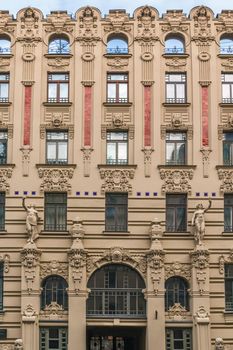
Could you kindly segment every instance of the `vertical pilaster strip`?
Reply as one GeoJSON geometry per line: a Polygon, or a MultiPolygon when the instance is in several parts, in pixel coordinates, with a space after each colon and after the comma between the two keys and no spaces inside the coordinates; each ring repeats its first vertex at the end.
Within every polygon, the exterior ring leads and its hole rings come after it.
{"type": "Polygon", "coordinates": [[[90,148],[91,144],[91,124],[92,106],[92,87],[90,86],[85,86],[84,89],[84,147],[89,146],[90,148]]]}
{"type": "Polygon", "coordinates": [[[30,139],[31,121],[31,111],[32,93],[32,86],[25,86],[25,90],[24,107],[24,130],[23,143],[24,147],[26,144],[27,146],[30,145],[30,139]]]}
{"type": "Polygon", "coordinates": [[[147,147],[151,146],[151,86],[144,86],[144,146],[147,147]]]}
{"type": "Polygon", "coordinates": [[[208,86],[203,86],[201,87],[202,105],[202,146],[204,147],[209,146],[209,136],[208,127],[209,129],[208,120],[208,98],[208,86]]]}

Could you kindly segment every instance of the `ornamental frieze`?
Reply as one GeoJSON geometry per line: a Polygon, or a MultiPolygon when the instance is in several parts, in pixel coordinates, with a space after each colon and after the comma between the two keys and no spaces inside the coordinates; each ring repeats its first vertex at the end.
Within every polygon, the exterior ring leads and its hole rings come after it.
{"type": "Polygon", "coordinates": [[[9,13],[8,11],[0,11],[0,34],[7,33],[13,34],[15,30],[15,24],[12,17],[9,13]]]}
{"type": "Polygon", "coordinates": [[[74,170],[75,166],[65,166],[64,168],[60,167],[56,167],[52,165],[49,168],[48,166],[42,167],[38,164],[38,174],[40,179],[41,177],[42,181],[42,182],[40,186],[40,191],[41,193],[46,192],[54,192],[52,191],[66,192],[71,193],[71,185],[68,181],[73,178],[74,170]]]}
{"type": "Polygon", "coordinates": [[[190,180],[192,180],[194,172],[193,167],[187,167],[189,168],[181,167],[177,168],[176,166],[172,167],[167,166],[159,166],[160,178],[165,181],[164,182],[161,190],[163,195],[164,194],[168,192],[171,193],[186,193],[191,194],[191,187],[190,180]]]}
{"type": "Polygon", "coordinates": [[[222,10],[222,11],[218,16],[218,21],[219,22],[215,23],[217,32],[219,33],[223,32],[227,33],[232,34],[233,28],[233,10],[222,10]]]}
{"type": "Polygon", "coordinates": [[[45,32],[49,33],[53,32],[57,34],[61,34],[65,32],[70,33],[72,33],[74,29],[74,26],[71,20],[71,17],[64,11],[53,11],[53,13],[47,16],[47,22],[45,28],[45,32]]]}
{"type": "Polygon", "coordinates": [[[137,34],[135,40],[149,42],[158,40],[158,37],[156,35],[155,22],[155,18],[157,18],[158,14],[155,10],[155,9],[147,5],[140,9],[140,10],[137,15],[138,24],[137,27],[137,34]]]}
{"type": "Polygon", "coordinates": [[[179,71],[183,71],[185,68],[187,63],[185,59],[181,59],[177,57],[173,58],[165,61],[167,62],[165,63],[172,72],[174,70],[179,71]]]}
{"type": "Polygon", "coordinates": [[[144,256],[140,254],[132,254],[128,251],[123,248],[119,247],[114,247],[112,248],[111,248],[107,251],[101,254],[91,255],[88,256],[87,261],[86,270],[87,268],[87,274],[90,275],[95,269],[99,268],[104,265],[114,263],[123,263],[127,264],[136,269],[146,278],[147,266],[146,260],[144,256]]]}
{"type": "Polygon", "coordinates": [[[5,166],[7,167],[1,167],[0,170],[0,191],[5,192],[7,194],[9,194],[10,187],[10,183],[9,185],[8,180],[12,177],[13,167],[9,167],[5,166]]]}
{"type": "Polygon", "coordinates": [[[217,165],[216,169],[217,168],[219,180],[221,180],[220,191],[222,193],[232,193],[233,191],[233,170],[229,169],[227,169],[227,167],[222,166],[218,167],[217,165]]]}
{"type": "Polygon", "coordinates": [[[62,320],[67,320],[68,315],[68,311],[64,310],[62,305],[57,304],[57,303],[52,301],[51,304],[47,305],[46,305],[44,309],[40,311],[40,320],[62,320]]]}
{"type": "Polygon", "coordinates": [[[172,32],[176,33],[181,31],[182,32],[187,32],[189,27],[185,22],[187,22],[187,18],[183,12],[182,10],[167,10],[166,14],[163,15],[163,21],[161,24],[161,28],[163,32],[172,32]]]}
{"type": "Polygon", "coordinates": [[[210,42],[214,40],[214,36],[212,36],[211,29],[210,18],[211,20],[211,15],[207,7],[203,6],[200,6],[196,11],[193,16],[194,22],[194,33],[193,40],[199,45],[204,45],[202,44],[210,45],[210,42]]]}
{"type": "Polygon", "coordinates": [[[126,32],[130,32],[132,28],[132,24],[131,26],[129,20],[129,15],[124,12],[126,11],[122,10],[114,10],[116,11],[111,11],[106,17],[106,25],[104,25],[104,31],[107,32],[122,32],[122,31],[126,32]]]}
{"type": "Polygon", "coordinates": [[[81,13],[78,18],[79,26],[79,34],[76,40],[91,41],[99,41],[100,39],[97,34],[98,34],[98,27],[97,23],[98,17],[99,14],[94,9],[87,5],[81,13]]]}
{"type": "Polygon", "coordinates": [[[130,195],[132,192],[132,184],[129,182],[134,178],[135,170],[135,166],[128,166],[126,169],[122,167],[123,168],[115,168],[111,169],[108,167],[99,165],[100,171],[100,176],[104,181],[104,182],[101,187],[101,191],[102,193],[111,192],[128,192],[130,195]]]}
{"type": "Polygon", "coordinates": [[[10,63],[10,59],[8,58],[0,58],[0,70],[6,71],[4,70],[9,69],[10,63]]]}
{"type": "Polygon", "coordinates": [[[67,280],[68,278],[68,264],[54,260],[49,263],[41,263],[40,266],[40,275],[41,279],[43,279],[48,276],[53,275],[58,275],[62,277],[67,280]]]}
{"type": "Polygon", "coordinates": [[[62,70],[69,69],[66,67],[68,67],[70,63],[68,59],[65,59],[61,57],[55,57],[57,58],[49,59],[48,58],[48,63],[47,61],[48,66],[55,70],[62,70]]]}
{"type": "Polygon", "coordinates": [[[221,63],[221,64],[225,69],[227,71],[232,71],[233,67],[233,58],[228,58],[227,60],[223,60],[221,63]]]}
{"type": "Polygon", "coordinates": [[[109,59],[107,63],[108,66],[112,69],[116,70],[127,69],[124,67],[127,67],[129,63],[127,59],[117,58],[117,57],[113,59],[109,59]]]}
{"type": "Polygon", "coordinates": [[[187,264],[183,264],[177,261],[171,264],[166,264],[165,267],[165,278],[167,279],[174,276],[178,276],[183,277],[187,280],[190,281],[191,277],[191,266],[187,264]]]}

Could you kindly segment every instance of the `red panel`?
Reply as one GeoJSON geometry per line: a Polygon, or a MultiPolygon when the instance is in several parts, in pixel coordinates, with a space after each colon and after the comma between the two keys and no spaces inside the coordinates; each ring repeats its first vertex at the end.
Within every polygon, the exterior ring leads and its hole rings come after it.
{"type": "Polygon", "coordinates": [[[145,86],[144,89],[144,146],[151,146],[151,86],[145,86]]]}
{"type": "Polygon", "coordinates": [[[202,144],[203,146],[207,146],[209,145],[208,130],[208,87],[202,87],[202,144]]]}
{"type": "Polygon", "coordinates": [[[31,113],[31,107],[32,91],[32,87],[30,86],[25,86],[25,93],[24,112],[24,137],[23,144],[26,145],[30,145],[30,131],[31,113]]]}
{"type": "Polygon", "coordinates": [[[91,146],[91,124],[92,106],[92,87],[84,87],[84,146],[91,146]]]}

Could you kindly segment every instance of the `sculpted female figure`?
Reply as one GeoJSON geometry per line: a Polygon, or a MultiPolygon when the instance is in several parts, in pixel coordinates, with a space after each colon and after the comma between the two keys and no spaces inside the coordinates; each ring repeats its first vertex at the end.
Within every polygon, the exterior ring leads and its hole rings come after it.
{"type": "Polygon", "coordinates": [[[205,231],[205,221],[204,214],[210,209],[211,205],[211,201],[209,198],[209,204],[207,208],[205,210],[202,204],[198,204],[196,207],[196,209],[193,215],[191,224],[195,227],[194,235],[195,241],[198,243],[196,244],[201,244],[204,237],[205,231]]]}
{"type": "Polygon", "coordinates": [[[37,210],[36,210],[34,205],[30,205],[26,206],[25,203],[25,197],[23,197],[22,204],[27,213],[26,222],[26,228],[28,235],[28,242],[33,243],[39,236],[38,226],[38,222],[39,218],[37,210]]]}

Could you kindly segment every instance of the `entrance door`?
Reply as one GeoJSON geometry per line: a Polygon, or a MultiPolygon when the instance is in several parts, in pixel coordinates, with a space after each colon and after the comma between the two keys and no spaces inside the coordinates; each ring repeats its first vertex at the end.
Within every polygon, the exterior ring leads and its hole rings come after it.
{"type": "Polygon", "coordinates": [[[89,349],[87,350],[135,350],[137,349],[136,345],[135,338],[131,337],[124,337],[108,335],[109,336],[91,336],[90,338],[89,349]]]}

